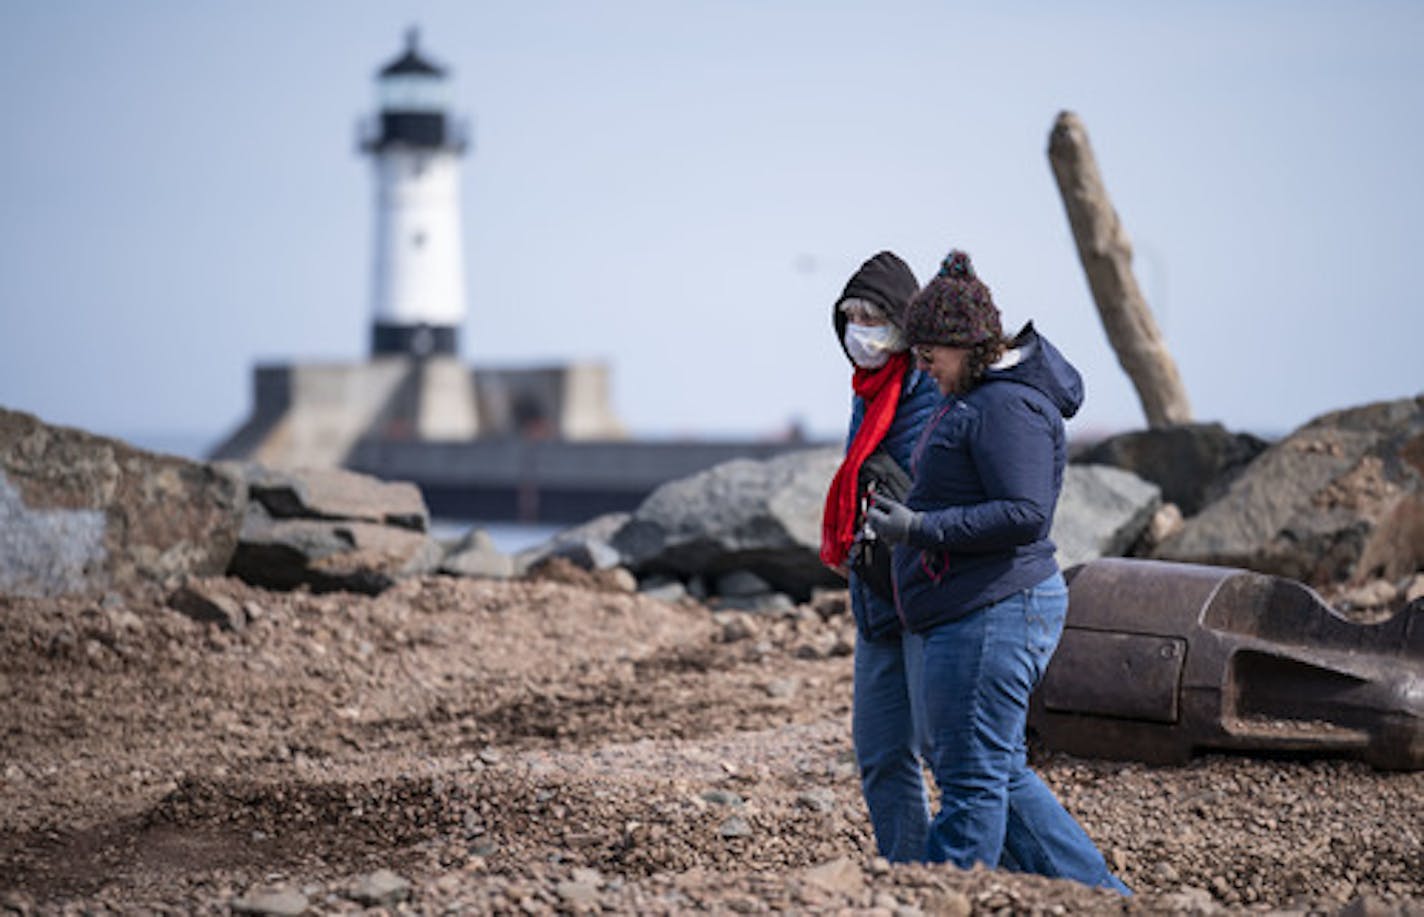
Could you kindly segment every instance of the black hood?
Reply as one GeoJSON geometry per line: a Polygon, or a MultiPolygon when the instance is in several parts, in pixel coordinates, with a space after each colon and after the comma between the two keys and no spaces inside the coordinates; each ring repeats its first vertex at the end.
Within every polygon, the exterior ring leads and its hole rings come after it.
{"type": "Polygon", "coordinates": [[[864,262],[851,277],[833,307],[833,325],[838,343],[845,351],[844,336],[847,319],[838,306],[847,299],[863,299],[880,307],[895,326],[903,329],[904,314],[911,299],[919,289],[919,284],[909,266],[893,252],[882,251],[864,262]]]}

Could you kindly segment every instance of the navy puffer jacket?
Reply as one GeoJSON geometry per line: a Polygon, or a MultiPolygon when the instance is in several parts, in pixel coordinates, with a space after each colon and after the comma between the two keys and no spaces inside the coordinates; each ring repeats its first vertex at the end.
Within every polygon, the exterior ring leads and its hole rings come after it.
{"type": "Polygon", "coordinates": [[[1065,419],[1076,413],[1083,400],[1082,380],[1075,368],[1029,324],[1014,342],[1019,360],[1012,365],[988,370],[979,384],[963,397],[947,396],[940,401],[914,449],[911,466],[914,482],[905,502],[921,514],[921,526],[894,552],[897,601],[906,627],[919,633],[1036,585],[1057,571],[1050,529],[1066,465],[1065,419]]]}
{"type": "MultiPolygon", "coordinates": [[[[906,372],[896,413],[881,445],[906,471],[910,470],[912,453],[922,428],[939,401],[939,391],[932,377],[912,366],[906,372]]],[[[869,639],[882,639],[900,634],[901,623],[893,601],[879,596],[864,583],[859,576],[851,572],[848,585],[853,613],[860,632],[869,639]]],[[[852,412],[846,444],[847,451],[862,422],[866,406],[865,400],[858,396],[853,396],[852,412]]]]}

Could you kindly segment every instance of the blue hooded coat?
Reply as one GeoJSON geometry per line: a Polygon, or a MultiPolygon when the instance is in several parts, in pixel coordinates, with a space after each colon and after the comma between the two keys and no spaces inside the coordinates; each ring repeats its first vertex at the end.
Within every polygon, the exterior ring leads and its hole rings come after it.
{"type": "MultiPolygon", "coordinates": [[[[923,426],[934,410],[939,400],[939,391],[932,377],[912,365],[905,374],[898,406],[893,421],[880,446],[904,469],[910,470],[912,452],[923,426]]],[[[853,614],[860,632],[869,639],[882,639],[902,632],[901,622],[893,601],[876,594],[853,570],[849,576],[848,586],[853,614]]],[[[854,395],[846,446],[847,452],[861,425],[866,407],[865,399],[854,395]]]]}
{"type": "Polygon", "coordinates": [[[1080,373],[1029,323],[1013,343],[1019,360],[987,371],[977,385],[964,396],[947,395],[939,403],[914,449],[910,466],[914,481],[905,503],[922,515],[907,544],[897,545],[894,556],[897,603],[906,628],[919,633],[1034,586],[1058,570],[1049,534],[1066,464],[1065,418],[1073,417],[1084,400],[1080,373]]]}

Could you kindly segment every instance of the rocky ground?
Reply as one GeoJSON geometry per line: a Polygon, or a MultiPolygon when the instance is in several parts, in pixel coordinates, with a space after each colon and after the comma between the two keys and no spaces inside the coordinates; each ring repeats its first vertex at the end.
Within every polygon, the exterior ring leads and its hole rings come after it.
{"type": "Polygon", "coordinates": [[[0,912],[341,913],[371,907],[425,913],[796,911],[895,914],[1249,910],[1328,913],[1424,913],[1424,774],[1377,773],[1357,763],[1213,757],[1170,770],[1041,754],[1035,764],[1139,894],[1130,901],[1063,881],[942,867],[891,867],[874,857],[848,738],[852,626],[840,592],[782,614],[755,616],[633,595],[619,576],[554,567],[541,579],[501,582],[429,577],[407,581],[379,596],[266,592],[226,578],[197,582],[198,590],[243,608],[241,630],[225,631],[167,608],[164,594],[145,590],[93,600],[0,600],[0,912]]]}

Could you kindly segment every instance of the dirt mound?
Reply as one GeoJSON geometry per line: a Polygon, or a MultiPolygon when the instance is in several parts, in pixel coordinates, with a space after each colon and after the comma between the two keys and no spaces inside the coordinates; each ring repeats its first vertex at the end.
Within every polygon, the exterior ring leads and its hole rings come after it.
{"type": "MultiPolygon", "coordinates": [[[[1069,883],[948,867],[890,867],[875,858],[848,739],[853,626],[835,595],[775,616],[711,611],[693,602],[670,604],[623,592],[613,580],[570,584],[557,570],[545,579],[505,582],[428,578],[405,582],[381,595],[271,593],[222,578],[193,584],[242,608],[247,624],[235,632],[196,622],[167,607],[165,594],[142,590],[97,600],[0,598],[0,908],[47,913],[77,908],[222,913],[298,901],[316,912],[353,911],[369,900],[425,912],[629,912],[831,910],[913,913],[1119,911],[1117,897],[1069,883]],[[404,879],[387,889],[383,869],[404,879]]],[[[1162,769],[1051,756],[1037,762],[1042,773],[1140,895],[1127,906],[1144,911],[1263,907],[1335,911],[1359,895],[1394,903],[1424,900],[1424,774],[1381,774],[1352,763],[1206,758],[1186,768],[1162,769]]]]}

